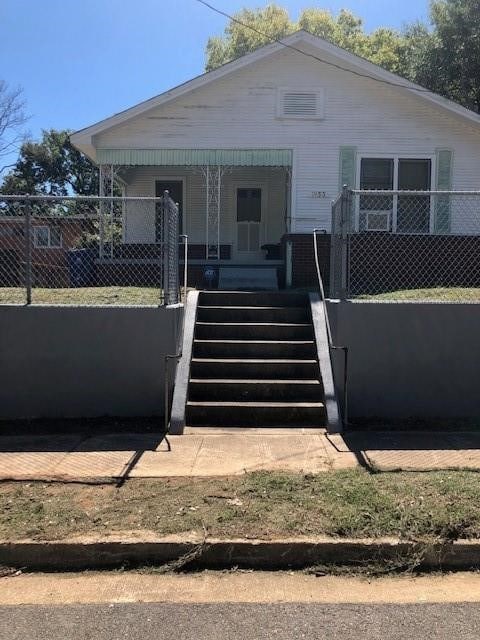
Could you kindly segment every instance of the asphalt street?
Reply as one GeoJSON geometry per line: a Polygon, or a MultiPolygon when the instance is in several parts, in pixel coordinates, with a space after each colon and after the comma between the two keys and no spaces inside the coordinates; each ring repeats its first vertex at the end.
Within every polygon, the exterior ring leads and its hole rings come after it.
{"type": "Polygon", "coordinates": [[[339,640],[409,640],[414,637],[423,640],[477,640],[480,636],[480,604],[353,605],[331,604],[157,604],[132,603],[126,604],[32,606],[24,605],[0,607],[0,640],[116,640],[130,639],[153,640],[261,640],[265,639],[288,640],[306,639],[339,640]]]}

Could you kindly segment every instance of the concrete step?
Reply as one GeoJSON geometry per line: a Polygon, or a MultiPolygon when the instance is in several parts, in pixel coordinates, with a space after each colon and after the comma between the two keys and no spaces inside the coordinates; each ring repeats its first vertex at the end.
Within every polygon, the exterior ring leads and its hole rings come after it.
{"type": "Polygon", "coordinates": [[[191,379],[189,383],[189,400],[194,401],[225,401],[232,402],[247,401],[254,402],[277,401],[312,402],[320,402],[323,397],[323,384],[318,380],[298,380],[256,379],[191,379]]]}
{"type": "Polygon", "coordinates": [[[315,343],[312,341],[287,341],[257,340],[201,340],[195,339],[193,346],[193,357],[206,358],[310,358],[315,358],[315,343]]]}
{"type": "Polygon", "coordinates": [[[308,306],[308,295],[304,293],[276,292],[269,291],[255,292],[242,291],[237,292],[233,291],[225,291],[215,292],[210,291],[199,293],[199,304],[203,306],[295,306],[308,306]]]}
{"type": "Polygon", "coordinates": [[[197,309],[197,321],[204,322],[273,322],[301,323],[310,321],[308,307],[256,306],[249,307],[243,306],[205,306],[199,305],[197,309]]]}
{"type": "Polygon", "coordinates": [[[324,404],[319,402],[205,402],[187,401],[186,418],[188,426],[223,427],[229,426],[234,427],[250,426],[261,427],[271,426],[275,427],[280,426],[317,427],[325,425],[325,411],[324,404]]]}
{"type": "Polygon", "coordinates": [[[243,340],[293,340],[312,339],[313,335],[313,330],[310,323],[277,323],[265,322],[261,323],[249,322],[224,322],[220,323],[214,322],[197,322],[195,335],[197,339],[212,340],[228,339],[243,340]]]}
{"type": "Polygon", "coordinates": [[[192,358],[190,373],[191,378],[222,379],[246,379],[250,378],[257,379],[318,379],[320,374],[317,359],[238,359],[230,358],[226,359],[214,358],[192,358]]]}

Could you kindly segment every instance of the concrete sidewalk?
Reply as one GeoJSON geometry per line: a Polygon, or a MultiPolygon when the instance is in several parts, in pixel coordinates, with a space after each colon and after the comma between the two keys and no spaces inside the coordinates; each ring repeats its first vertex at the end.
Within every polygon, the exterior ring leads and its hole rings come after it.
{"type": "Polygon", "coordinates": [[[319,473],[331,470],[364,467],[376,470],[430,470],[464,468],[480,470],[480,433],[388,432],[351,432],[341,436],[327,436],[323,430],[280,429],[216,432],[207,429],[169,438],[173,450],[169,451],[166,442],[154,433],[134,433],[78,434],[16,435],[0,436],[0,480],[110,481],[128,478],[226,476],[261,470],[319,473]]]}

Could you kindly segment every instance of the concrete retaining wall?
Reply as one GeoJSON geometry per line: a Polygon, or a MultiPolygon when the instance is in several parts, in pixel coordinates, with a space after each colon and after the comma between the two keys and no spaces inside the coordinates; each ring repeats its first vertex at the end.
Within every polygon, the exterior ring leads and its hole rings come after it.
{"type": "MultiPolygon", "coordinates": [[[[447,418],[451,417],[480,418],[480,304],[432,303],[345,302],[329,301],[328,305],[334,343],[349,346],[349,416],[354,417],[369,417],[376,416],[384,418],[429,417],[447,418]]],[[[336,381],[342,380],[342,354],[337,352],[335,357],[336,381]]]]}
{"type": "Polygon", "coordinates": [[[88,307],[0,306],[0,419],[52,417],[142,416],[164,415],[164,356],[176,352],[177,338],[183,318],[183,306],[167,308],[141,307],[88,307]]]}

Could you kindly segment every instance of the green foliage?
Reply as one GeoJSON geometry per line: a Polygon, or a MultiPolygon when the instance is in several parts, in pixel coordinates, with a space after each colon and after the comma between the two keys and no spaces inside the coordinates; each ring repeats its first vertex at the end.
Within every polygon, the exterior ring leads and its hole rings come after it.
{"type": "Polygon", "coordinates": [[[305,8],[296,22],[292,21],[285,9],[272,3],[263,9],[244,9],[234,15],[235,20],[230,21],[223,36],[209,38],[206,49],[206,71],[230,61],[299,29],[303,29],[369,60],[392,72],[416,82],[475,111],[480,112],[480,0],[433,0],[431,6],[431,25],[427,26],[419,22],[406,26],[401,32],[384,26],[368,34],[364,30],[362,19],[343,8],[336,16],[324,8],[305,8]],[[250,26],[258,30],[253,32],[250,26]]]}
{"type": "Polygon", "coordinates": [[[434,0],[431,5],[431,20],[433,29],[429,31],[424,27],[418,26],[414,27],[414,44],[413,49],[418,57],[416,61],[412,60],[412,76],[416,81],[473,110],[480,112],[480,0],[434,0]]]}
{"type": "Polygon", "coordinates": [[[5,177],[0,188],[0,193],[62,196],[75,194],[80,195],[98,195],[98,169],[81,153],[72,146],[69,139],[69,131],[58,131],[54,129],[42,132],[42,140],[38,142],[27,141],[21,147],[19,157],[15,166],[5,177]]]}
{"type": "Polygon", "coordinates": [[[208,40],[206,51],[207,56],[206,69],[208,71],[269,43],[274,39],[279,39],[299,29],[303,29],[313,34],[326,39],[348,50],[365,57],[395,72],[402,72],[403,68],[399,62],[399,54],[406,46],[403,35],[392,29],[379,29],[370,34],[364,32],[362,19],[347,10],[343,9],[336,16],[326,9],[308,8],[301,13],[298,22],[291,21],[287,11],[273,3],[264,8],[252,10],[244,9],[234,15],[235,20],[229,22],[222,37],[213,37],[208,40]],[[259,31],[255,31],[244,25],[250,25],[259,31]]]}
{"type": "Polygon", "coordinates": [[[208,40],[206,50],[207,55],[206,70],[209,71],[221,65],[271,42],[271,38],[282,38],[295,30],[295,25],[291,22],[287,11],[277,5],[271,4],[262,9],[249,10],[244,8],[234,16],[238,21],[230,21],[226,28],[224,37],[213,37],[208,40]],[[259,31],[265,34],[265,36],[241,25],[240,22],[245,23],[253,26],[259,31]]]}
{"type": "Polygon", "coordinates": [[[122,232],[123,234],[121,219],[117,218],[112,222],[109,220],[104,221],[103,225],[103,229],[101,229],[101,225],[99,220],[93,220],[91,224],[91,229],[82,233],[75,244],[75,248],[85,248],[98,249],[101,235],[103,237],[103,241],[106,245],[110,245],[113,241],[113,246],[119,246],[122,242],[122,232]]]}

